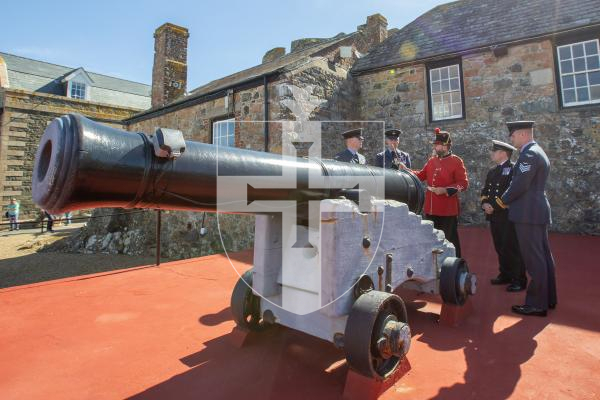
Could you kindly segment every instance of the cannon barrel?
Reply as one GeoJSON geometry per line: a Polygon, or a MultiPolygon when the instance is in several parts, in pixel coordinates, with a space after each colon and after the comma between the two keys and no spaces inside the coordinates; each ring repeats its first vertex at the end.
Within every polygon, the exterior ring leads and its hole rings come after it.
{"type": "MultiPolygon", "coordinates": [[[[215,145],[190,141],[185,141],[186,151],[175,159],[162,158],[155,155],[151,138],[144,134],[125,131],[106,126],[76,114],[70,114],[55,119],[46,129],[41,139],[36,155],[32,183],[33,201],[49,213],[60,213],[72,210],[103,207],[168,209],[172,210],[217,211],[217,176],[281,176],[284,168],[318,172],[325,176],[383,176],[385,183],[385,198],[406,203],[412,212],[421,212],[424,197],[422,185],[413,173],[327,160],[288,157],[275,154],[221,146],[217,149],[215,145]]],[[[247,195],[262,200],[311,200],[337,197],[346,192],[333,188],[309,188],[308,173],[299,174],[294,188],[257,189],[247,195]]]]}

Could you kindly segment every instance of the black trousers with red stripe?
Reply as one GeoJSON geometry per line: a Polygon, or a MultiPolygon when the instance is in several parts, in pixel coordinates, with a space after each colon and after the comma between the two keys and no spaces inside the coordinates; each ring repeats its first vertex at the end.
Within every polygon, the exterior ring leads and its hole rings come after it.
{"type": "Polygon", "coordinates": [[[436,229],[443,231],[447,240],[451,242],[454,246],[456,250],[456,257],[461,258],[461,249],[459,237],[458,232],[458,216],[439,216],[426,214],[425,218],[432,221],[436,229]]]}

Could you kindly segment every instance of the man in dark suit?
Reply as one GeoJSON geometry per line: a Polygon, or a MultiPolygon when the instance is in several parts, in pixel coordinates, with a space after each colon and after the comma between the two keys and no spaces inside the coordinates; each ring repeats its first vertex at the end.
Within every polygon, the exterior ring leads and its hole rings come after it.
{"type": "Polygon", "coordinates": [[[531,278],[527,291],[525,304],[512,306],[513,312],[524,315],[546,316],[548,308],[555,309],[557,302],[554,261],[550,249],[548,239],[548,226],[551,222],[551,213],[550,206],[545,193],[545,187],[550,170],[550,164],[547,156],[543,150],[533,139],[533,121],[518,121],[507,123],[511,143],[521,151],[514,169],[513,178],[507,190],[497,201],[498,205],[509,210],[509,219],[514,222],[522,256],[527,270],[531,278]]]}
{"type": "Polygon", "coordinates": [[[345,131],[342,135],[347,149],[335,155],[334,159],[338,161],[366,165],[366,158],[357,151],[362,148],[362,146],[364,139],[362,135],[362,128],[345,131]]]}
{"type": "Polygon", "coordinates": [[[409,154],[398,149],[399,141],[399,137],[402,133],[402,131],[398,129],[390,129],[385,131],[385,144],[387,148],[386,151],[376,154],[376,161],[375,165],[382,168],[400,169],[400,164],[402,164],[409,169],[412,168],[409,154]]]}
{"type": "Polygon", "coordinates": [[[484,211],[487,219],[490,223],[490,228],[495,249],[498,256],[500,274],[490,282],[495,285],[508,284],[507,291],[514,292],[525,290],[527,283],[525,268],[521,255],[514,225],[509,219],[508,210],[501,207],[496,201],[506,190],[511,182],[514,164],[509,160],[516,148],[504,142],[493,140],[490,156],[497,166],[489,170],[481,194],[481,207],[484,211]]]}

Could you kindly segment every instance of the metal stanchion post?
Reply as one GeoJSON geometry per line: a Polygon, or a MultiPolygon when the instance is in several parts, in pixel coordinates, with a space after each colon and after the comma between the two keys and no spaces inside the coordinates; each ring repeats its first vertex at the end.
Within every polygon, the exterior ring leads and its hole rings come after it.
{"type": "Polygon", "coordinates": [[[157,212],[156,234],[156,266],[160,266],[161,250],[161,211],[160,208],[157,212]]]}

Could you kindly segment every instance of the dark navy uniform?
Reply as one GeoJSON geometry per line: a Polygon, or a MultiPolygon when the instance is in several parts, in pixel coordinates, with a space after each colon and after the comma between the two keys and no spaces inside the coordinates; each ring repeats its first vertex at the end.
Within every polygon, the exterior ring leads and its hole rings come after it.
{"type": "Polygon", "coordinates": [[[481,194],[481,202],[482,206],[486,203],[492,206],[494,210],[492,214],[486,214],[486,218],[490,223],[490,228],[493,240],[494,246],[498,256],[500,275],[496,280],[500,282],[504,282],[516,284],[524,288],[527,283],[525,268],[521,255],[514,225],[509,219],[508,214],[508,210],[503,208],[497,203],[496,199],[504,193],[510,184],[512,177],[512,169],[514,165],[509,159],[502,164],[490,169],[487,175],[481,194]]]}
{"type": "Polygon", "coordinates": [[[402,162],[408,169],[412,169],[410,157],[408,153],[399,150],[391,151],[389,149],[376,155],[376,160],[375,165],[382,168],[388,168],[398,169],[398,162],[402,162]]]}
{"type": "MultiPolygon", "coordinates": [[[[514,223],[524,263],[531,279],[527,292],[525,307],[532,307],[545,313],[547,309],[555,307],[557,302],[555,275],[555,266],[548,240],[548,226],[551,222],[551,212],[549,203],[545,193],[545,187],[550,170],[550,162],[544,151],[536,142],[532,141],[521,148],[518,160],[513,169],[513,178],[508,188],[498,201],[499,206],[508,207],[509,219],[514,223]]],[[[507,124],[511,133],[515,130],[533,126],[533,122],[522,121],[507,124]]],[[[514,306],[513,310],[520,307],[522,312],[523,306],[514,306]]]]}
{"type": "Polygon", "coordinates": [[[398,149],[397,147],[400,135],[403,133],[400,129],[389,129],[385,131],[386,144],[391,145],[395,143],[396,149],[392,150],[391,147],[384,151],[376,154],[376,160],[375,165],[382,168],[393,169],[399,169],[399,163],[403,163],[407,168],[411,169],[412,167],[409,154],[398,149]]]}
{"type": "Polygon", "coordinates": [[[366,158],[362,155],[359,153],[353,153],[348,149],[345,150],[335,155],[334,159],[338,161],[346,162],[351,163],[366,165],[366,158]]]}
{"type": "MultiPolygon", "coordinates": [[[[334,158],[337,161],[359,164],[366,165],[366,158],[358,152],[351,151],[348,147],[347,149],[335,155],[334,158]]],[[[361,142],[365,139],[362,135],[362,128],[357,128],[359,129],[354,129],[341,133],[346,143],[348,143],[347,139],[358,138],[361,142]]]]}

